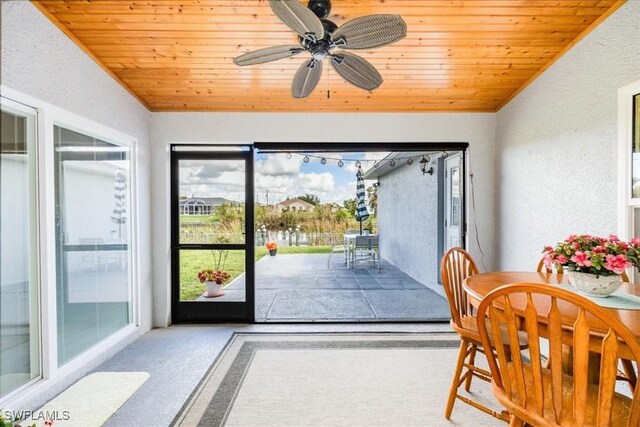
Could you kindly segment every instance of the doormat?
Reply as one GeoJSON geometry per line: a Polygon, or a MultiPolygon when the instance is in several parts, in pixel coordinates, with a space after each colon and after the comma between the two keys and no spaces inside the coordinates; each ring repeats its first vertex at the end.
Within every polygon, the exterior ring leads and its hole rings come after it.
{"type": "Polygon", "coordinates": [[[65,426],[82,427],[89,427],[102,426],[144,383],[149,377],[148,372],[95,372],[81,379],[34,413],[38,414],[53,415],[55,427],[65,426]]]}
{"type": "MultiPolygon", "coordinates": [[[[455,333],[406,333],[294,334],[235,334],[172,422],[175,426],[407,426],[411,425],[434,426],[504,426],[502,422],[459,401],[455,405],[451,422],[444,419],[444,412],[456,362],[460,341],[455,333]]],[[[474,399],[500,410],[493,398],[489,384],[479,380],[472,385],[474,399]]]]}

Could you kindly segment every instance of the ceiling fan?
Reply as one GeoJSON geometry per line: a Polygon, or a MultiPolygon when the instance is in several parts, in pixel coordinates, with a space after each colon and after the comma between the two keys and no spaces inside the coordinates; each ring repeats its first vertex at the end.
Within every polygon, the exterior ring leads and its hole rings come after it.
{"type": "Polygon", "coordinates": [[[305,98],[315,89],[321,76],[323,67],[322,59],[329,58],[332,66],[346,81],[360,88],[370,91],[379,87],[384,80],[374,66],[360,56],[341,50],[333,52],[335,48],[351,50],[376,48],[396,42],[406,36],[406,24],[400,15],[378,14],[356,18],[340,26],[327,19],[331,9],[331,0],[309,0],[307,8],[297,0],[269,0],[270,8],[284,23],[299,35],[299,45],[289,45],[264,48],[246,53],[233,59],[235,65],[242,66],[260,64],[294,56],[307,50],[312,57],[301,65],[293,79],[291,91],[294,98],[305,98]]]}

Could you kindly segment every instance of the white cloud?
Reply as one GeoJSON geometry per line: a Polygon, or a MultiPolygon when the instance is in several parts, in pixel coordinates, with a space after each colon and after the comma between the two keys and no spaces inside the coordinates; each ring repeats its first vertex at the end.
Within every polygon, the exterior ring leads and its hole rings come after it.
{"type": "Polygon", "coordinates": [[[264,176],[267,175],[279,176],[286,175],[297,175],[300,171],[300,166],[303,158],[294,156],[290,159],[286,159],[286,154],[282,153],[268,155],[264,160],[257,161],[256,166],[256,173],[264,176]]]}

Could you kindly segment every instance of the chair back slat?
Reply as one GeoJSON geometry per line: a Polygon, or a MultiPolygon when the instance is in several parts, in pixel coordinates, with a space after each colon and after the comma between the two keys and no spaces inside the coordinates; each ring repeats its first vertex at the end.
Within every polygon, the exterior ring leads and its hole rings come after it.
{"type": "Polygon", "coordinates": [[[509,298],[505,298],[504,313],[506,328],[508,334],[510,354],[509,354],[513,367],[513,376],[509,379],[515,382],[515,400],[520,402],[522,405],[526,405],[527,399],[527,386],[526,388],[523,366],[522,355],[519,349],[520,345],[517,330],[517,326],[519,322],[514,313],[509,298]]]}
{"type": "Polygon", "coordinates": [[[615,392],[617,369],[621,356],[637,363],[640,361],[640,343],[629,329],[608,311],[589,300],[573,292],[558,287],[539,284],[513,284],[500,287],[485,296],[477,311],[478,329],[483,346],[493,345],[495,351],[486,353],[494,384],[494,390],[499,401],[526,423],[541,426],[609,426],[613,418],[626,421],[627,427],[638,427],[640,423],[640,387],[636,387],[631,402],[615,392]],[[549,341],[550,367],[541,366],[540,341],[544,339],[549,341]],[[571,374],[563,373],[563,345],[570,346],[568,365],[572,370],[571,374]],[[526,349],[518,345],[517,334],[518,325],[523,325],[527,342],[526,349]],[[589,382],[590,364],[598,363],[599,381],[595,383],[589,382]],[[596,348],[602,357],[592,357],[596,348]]]}
{"type": "Polygon", "coordinates": [[[609,425],[612,413],[612,397],[615,390],[618,360],[616,356],[618,352],[618,338],[614,331],[610,329],[604,339],[602,343],[601,351],[602,357],[600,369],[599,382],[600,386],[598,398],[598,412],[597,427],[603,427],[609,425]]]}
{"type": "MultiPolygon", "coordinates": [[[[561,315],[559,311],[556,298],[552,298],[550,308],[547,315],[549,336],[549,356],[551,361],[562,361],[562,326],[561,315]]],[[[551,363],[551,379],[552,385],[551,390],[552,406],[556,423],[560,424],[563,408],[563,375],[561,363],[551,363]]]]}
{"type": "Polygon", "coordinates": [[[530,341],[532,345],[529,350],[531,358],[530,360],[533,380],[533,389],[531,390],[534,395],[534,404],[536,409],[540,414],[544,414],[544,404],[542,372],[540,345],[540,337],[538,327],[538,316],[530,293],[527,299],[527,305],[525,311],[525,325],[527,334],[531,337],[530,341]]]}
{"type": "Polygon", "coordinates": [[[442,280],[450,307],[452,319],[457,326],[462,327],[462,318],[472,314],[470,305],[465,291],[462,286],[463,281],[468,277],[478,273],[478,270],[470,255],[464,249],[457,247],[453,247],[444,254],[441,264],[441,276],[442,280]]]}
{"type": "MultiPolygon", "coordinates": [[[[488,316],[491,320],[491,334],[494,340],[494,347],[500,366],[505,366],[508,360],[508,356],[505,341],[504,343],[499,318],[502,314],[499,310],[492,306],[489,311],[488,316]]],[[[512,395],[512,384],[513,384],[509,375],[509,371],[506,369],[502,371],[501,370],[502,376],[495,376],[494,379],[500,386],[505,388],[507,394],[512,395]]],[[[488,358],[488,362],[495,365],[496,361],[492,358],[488,358]]]]}
{"type": "Polygon", "coordinates": [[[587,395],[589,359],[589,325],[586,320],[586,315],[584,309],[580,308],[578,317],[574,325],[573,342],[573,376],[574,380],[573,405],[574,418],[577,425],[584,425],[585,421],[587,402],[587,395]]]}

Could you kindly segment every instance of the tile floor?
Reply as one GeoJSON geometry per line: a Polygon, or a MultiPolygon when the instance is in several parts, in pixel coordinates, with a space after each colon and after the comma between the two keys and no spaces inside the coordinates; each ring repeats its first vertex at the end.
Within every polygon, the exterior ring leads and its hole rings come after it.
{"type": "MultiPolygon", "coordinates": [[[[280,255],[273,257],[265,256],[256,265],[256,322],[281,321],[442,321],[450,318],[448,305],[440,285],[434,284],[428,287],[417,281],[396,267],[383,260],[379,270],[369,264],[349,270],[343,262],[342,254],[334,254],[328,263],[328,254],[280,255]]],[[[244,299],[244,277],[240,277],[225,289],[225,296],[216,299],[199,298],[199,301],[236,301],[244,299]]]]}

